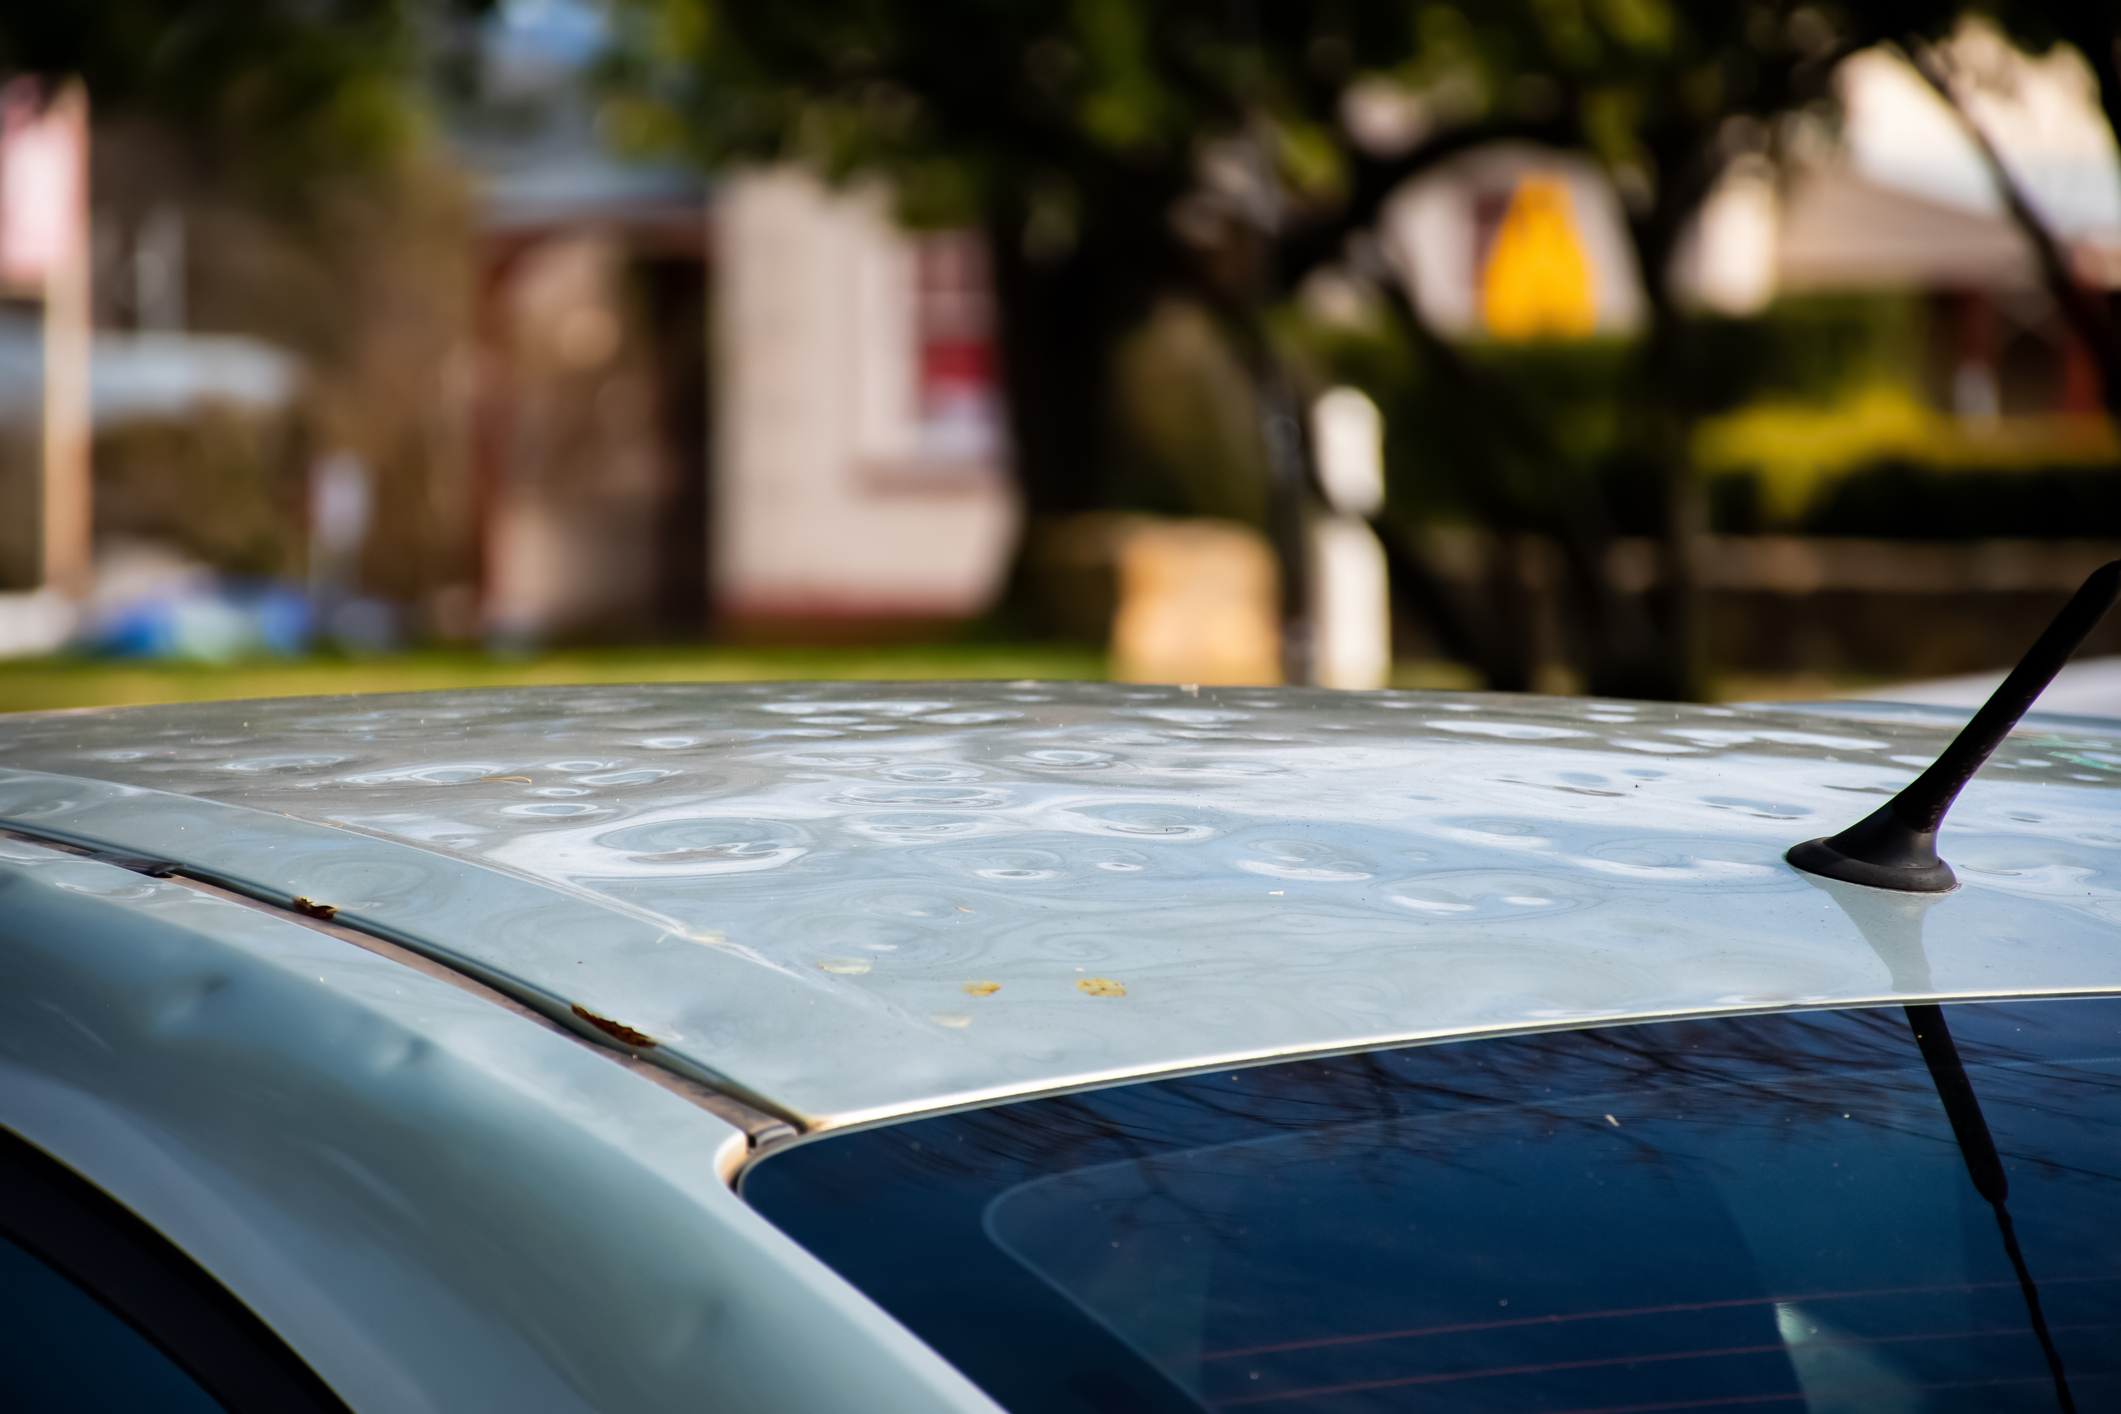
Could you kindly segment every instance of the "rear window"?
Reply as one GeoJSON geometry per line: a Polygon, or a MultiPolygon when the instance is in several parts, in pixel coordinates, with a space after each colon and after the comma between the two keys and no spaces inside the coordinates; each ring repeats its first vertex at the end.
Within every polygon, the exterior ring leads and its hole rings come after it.
{"type": "Polygon", "coordinates": [[[820,1138],[764,1159],[743,1180],[746,1200],[911,1328],[1010,1410],[1559,1411],[1576,1414],[1695,1410],[1966,1411],[2121,1408],[2121,998],[1803,1013],[1617,1027],[1375,1051],[1115,1087],[820,1138]]]}

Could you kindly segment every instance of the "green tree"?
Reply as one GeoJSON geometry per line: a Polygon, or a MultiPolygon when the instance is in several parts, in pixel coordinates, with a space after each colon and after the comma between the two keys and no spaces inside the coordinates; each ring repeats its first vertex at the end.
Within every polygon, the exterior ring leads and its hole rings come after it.
{"type": "Polygon", "coordinates": [[[417,128],[415,11],[407,0],[73,0],[61,5],[11,5],[0,18],[0,73],[83,79],[101,122],[142,118],[183,137],[218,167],[280,197],[299,193],[315,178],[375,164],[400,149],[417,128]]]}
{"type": "MultiPolygon", "coordinates": [[[[182,278],[192,327],[259,337],[299,356],[306,370],[300,398],[286,427],[241,427],[221,414],[108,434],[97,452],[102,529],[160,537],[230,572],[290,572],[302,561],[301,480],[307,458],[320,450],[355,449],[374,467],[389,534],[370,539],[367,589],[405,602],[464,577],[472,543],[442,363],[466,338],[471,222],[461,176],[434,157],[426,80],[440,40],[481,8],[475,0],[72,0],[0,7],[0,77],[85,82],[95,123],[93,193],[98,228],[124,242],[155,209],[180,211],[188,234],[182,278]]],[[[124,319],[125,280],[108,281],[106,317],[124,319]]]]}
{"type": "MultiPolygon", "coordinates": [[[[1649,598],[1618,593],[1604,569],[1613,531],[1588,471],[1563,456],[1507,383],[1428,330],[1382,269],[1375,269],[1429,375],[1451,385],[1491,430],[1487,465],[1467,467],[1471,503],[1502,540],[1536,529],[1561,537],[1590,687],[1632,696],[1683,697],[1694,691],[1693,629],[1685,541],[1700,523],[1686,459],[1686,321],[1669,281],[1679,237],[1729,159],[1771,134],[1769,119],[1823,93],[1826,71],[1856,36],[1825,10],[1785,3],[1676,5],[1666,0],[1499,0],[1487,5],[1322,3],[1271,0],[810,0],[763,6],[708,0],[622,0],[610,120],[624,142],[687,149],[704,162],[798,159],[834,176],[874,170],[894,178],[911,219],[976,221],[987,230],[1001,303],[1019,475],[1033,516],[1064,514],[1100,503],[1098,469],[1112,460],[1112,352],[1160,293],[1180,291],[1214,311],[1254,379],[1289,585],[1300,585],[1297,521],[1305,477],[1299,399],[1266,315],[1312,269],[1360,257],[1386,199],[1406,180],[1483,142],[1517,137],[1591,154],[1628,197],[1630,236],[1653,314],[1634,383],[1632,440],[1664,485],[1665,588],[1649,598]],[[1344,121],[1357,86],[1396,94],[1412,118],[1402,142],[1364,146],[1344,121]]],[[[1495,686],[1525,686],[1521,621],[1480,654],[1495,686]]],[[[1402,582],[1421,580],[1419,560],[1401,553],[1402,582]]]]}
{"type": "Polygon", "coordinates": [[[1858,9],[1865,27],[1883,41],[1896,44],[1936,92],[1956,111],[1985,164],[2006,211],[2031,245],[2044,286],[2060,314],[2092,356],[2100,372],[2102,397],[2110,417],[2121,418],[2121,290],[2096,288],[2076,271],[2065,246],[2033,203],[1998,148],[1967,109],[1966,101],[1979,79],[1956,70],[1946,43],[1968,14],[1986,17],[2023,49],[2043,54],[2059,43],[2074,48],[2093,74],[2100,112],[2121,146],[2121,10],[2111,5],[2027,3],[2022,0],[2000,0],[1973,7],[1913,0],[1874,0],[1858,9]]]}

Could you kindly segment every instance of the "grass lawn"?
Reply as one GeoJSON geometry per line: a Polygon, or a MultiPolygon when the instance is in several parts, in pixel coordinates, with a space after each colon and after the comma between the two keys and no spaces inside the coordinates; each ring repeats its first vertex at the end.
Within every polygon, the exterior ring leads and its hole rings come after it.
{"type": "Polygon", "coordinates": [[[737,648],[685,647],[565,651],[515,658],[471,652],[425,652],[352,659],[323,657],[256,661],[223,666],[56,657],[0,662],[0,712],[148,703],[543,684],[780,680],[1103,679],[1105,658],[1095,650],[1053,645],[936,645],[886,648],[737,648]]]}
{"type": "MultiPolygon", "coordinates": [[[[471,652],[422,652],[352,659],[336,657],[254,661],[222,666],[63,656],[0,662],[0,713],[146,703],[541,684],[793,680],[1104,679],[1106,658],[1096,650],[1060,645],[974,645],[847,648],[769,648],[672,647],[563,651],[514,658],[471,652]]],[[[1713,683],[1717,700],[1762,701],[1861,695],[1876,679],[1800,674],[1722,674],[1713,683]]],[[[1461,690],[1478,688],[1478,675],[1456,664],[1412,660],[1395,665],[1392,687],[1461,690]]]]}

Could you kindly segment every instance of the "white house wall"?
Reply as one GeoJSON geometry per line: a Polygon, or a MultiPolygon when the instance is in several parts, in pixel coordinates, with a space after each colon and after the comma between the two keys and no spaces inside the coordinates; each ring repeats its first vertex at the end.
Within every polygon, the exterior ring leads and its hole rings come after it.
{"type": "Polygon", "coordinates": [[[756,170],[732,180],[720,202],[716,347],[719,442],[713,520],[713,588],[719,613],[735,618],[960,617],[982,612],[999,589],[1019,513],[1003,466],[924,466],[915,459],[917,367],[911,243],[894,228],[884,192],[834,193],[798,170],[756,170]]]}

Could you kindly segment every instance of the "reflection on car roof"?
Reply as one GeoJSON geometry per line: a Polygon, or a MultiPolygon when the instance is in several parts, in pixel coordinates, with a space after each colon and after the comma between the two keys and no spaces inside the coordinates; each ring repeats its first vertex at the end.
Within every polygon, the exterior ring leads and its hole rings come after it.
{"type": "Polygon", "coordinates": [[[1969,788],[1946,830],[1965,888],[1937,898],[1896,899],[1799,875],[1781,860],[1789,844],[1840,826],[1904,784],[1949,739],[1951,722],[1490,695],[1039,684],[867,683],[545,688],[154,707],[9,718],[0,733],[0,817],[203,868],[336,907],[340,918],[452,959],[553,1010],[577,1007],[654,1040],[660,1058],[819,1125],[1264,1056],[1606,1020],[1932,997],[2098,991],[2120,986],[2121,722],[2031,722],[1969,788]]]}

